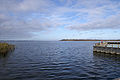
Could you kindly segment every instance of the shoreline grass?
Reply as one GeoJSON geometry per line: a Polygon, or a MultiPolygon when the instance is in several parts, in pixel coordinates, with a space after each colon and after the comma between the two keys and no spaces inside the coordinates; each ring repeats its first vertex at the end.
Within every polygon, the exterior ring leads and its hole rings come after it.
{"type": "Polygon", "coordinates": [[[0,43],[0,54],[5,54],[9,52],[14,50],[15,48],[15,46],[7,43],[0,43]]]}

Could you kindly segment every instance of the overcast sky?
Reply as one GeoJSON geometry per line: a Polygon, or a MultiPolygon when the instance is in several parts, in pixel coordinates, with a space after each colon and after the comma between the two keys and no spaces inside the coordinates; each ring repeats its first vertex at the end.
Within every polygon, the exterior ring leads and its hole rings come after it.
{"type": "Polygon", "coordinates": [[[0,0],[0,39],[5,40],[7,39],[14,40],[58,40],[66,38],[83,39],[120,39],[120,0],[0,0]]]}

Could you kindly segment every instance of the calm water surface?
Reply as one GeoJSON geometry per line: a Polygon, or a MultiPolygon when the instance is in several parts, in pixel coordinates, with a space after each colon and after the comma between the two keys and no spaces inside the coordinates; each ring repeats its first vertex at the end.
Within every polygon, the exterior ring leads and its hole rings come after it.
{"type": "Polygon", "coordinates": [[[103,54],[93,54],[93,44],[96,42],[91,42],[87,41],[83,42],[82,41],[74,42],[70,41],[72,42],[50,41],[6,41],[9,43],[17,45],[15,51],[5,56],[0,56],[0,80],[112,80],[112,79],[120,77],[120,56],[103,54]]]}

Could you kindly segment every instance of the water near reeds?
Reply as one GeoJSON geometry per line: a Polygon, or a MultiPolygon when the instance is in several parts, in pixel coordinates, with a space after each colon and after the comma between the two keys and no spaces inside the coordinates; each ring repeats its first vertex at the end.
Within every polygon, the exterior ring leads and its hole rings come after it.
{"type": "Polygon", "coordinates": [[[16,45],[16,48],[14,52],[10,53],[5,56],[0,55],[0,80],[112,80],[112,79],[120,77],[120,56],[113,55],[99,54],[93,54],[93,45],[95,42],[84,41],[86,42],[79,41],[77,42],[72,41],[68,42],[56,41],[9,41],[7,42],[16,45]]]}

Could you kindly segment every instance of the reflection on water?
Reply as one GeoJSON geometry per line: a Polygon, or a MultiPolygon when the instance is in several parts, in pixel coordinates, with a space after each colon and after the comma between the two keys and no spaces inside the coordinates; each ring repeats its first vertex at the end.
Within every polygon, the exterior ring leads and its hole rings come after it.
{"type": "Polygon", "coordinates": [[[112,54],[107,53],[103,53],[93,52],[94,57],[97,57],[103,59],[103,58],[106,59],[104,58],[111,60],[120,61],[120,55],[112,54]]]}
{"type": "Polygon", "coordinates": [[[102,70],[104,74],[105,72],[104,77],[107,77],[106,80],[111,80],[115,78],[119,78],[120,77],[119,73],[120,75],[120,70],[119,72],[120,68],[120,55],[109,54],[101,53],[94,52],[93,55],[93,57],[94,61],[98,63],[99,64],[99,68],[101,68],[101,72],[102,70]]]}
{"type": "Polygon", "coordinates": [[[117,57],[113,56],[114,57],[106,55],[108,56],[103,55],[93,54],[93,44],[96,42],[91,42],[87,41],[83,42],[82,41],[74,42],[75,41],[68,42],[52,41],[54,42],[44,41],[9,41],[9,43],[16,45],[16,47],[15,51],[6,55],[0,57],[0,80],[112,80],[112,79],[120,77],[120,61],[118,55],[117,57]]]}
{"type": "Polygon", "coordinates": [[[8,53],[4,54],[0,54],[0,58],[4,58],[8,56],[8,53]]]}
{"type": "Polygon", "coordinates": [[[9,52],[4,54],[0,54],[0,66],[2,67],[6,67],[6,66],[8,59],[12,53],[11,51],[9,52]]]}
{"type": "Polygon", "coordinates": [[[0,53],[0,59],[3,58],[8,58],[12,52],[10,51],[11,52],[4,53],[0,53]]]}

